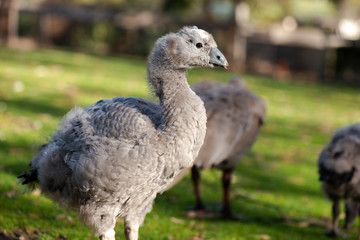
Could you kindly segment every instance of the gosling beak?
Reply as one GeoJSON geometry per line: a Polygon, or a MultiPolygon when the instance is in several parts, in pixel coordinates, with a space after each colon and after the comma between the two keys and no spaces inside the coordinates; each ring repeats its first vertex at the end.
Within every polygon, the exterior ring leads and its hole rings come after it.
{"type": "Polygon", "coordinates": [[[214,65],[215,66],[223,67],[223,68],[227,69],[228,65],[228,63],[226,59],[223,54],[222,54],[218,48],[211,48],[209,55],[210,57],[210,63],[214,65]]]}

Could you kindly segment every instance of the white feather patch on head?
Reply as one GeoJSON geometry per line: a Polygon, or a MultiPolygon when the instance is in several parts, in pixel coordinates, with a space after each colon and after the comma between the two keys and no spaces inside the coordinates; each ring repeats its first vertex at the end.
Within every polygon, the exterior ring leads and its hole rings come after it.
{"type": "Polygon", "coordinates": [[[204,40],[209,38],[209,34],[205,31],[201,29],[194,29],[194,31],[196,31],[201,37],[201,38],[205,39],[204,40]]]}

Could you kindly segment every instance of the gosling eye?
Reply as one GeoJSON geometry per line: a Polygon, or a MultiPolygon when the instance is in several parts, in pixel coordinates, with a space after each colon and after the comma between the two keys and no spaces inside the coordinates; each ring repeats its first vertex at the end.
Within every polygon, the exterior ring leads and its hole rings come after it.
{"type": "Polygon", "coordinates": [[[203,47],[202,43],[198,42],[200,43],[196,43],[196,47],[198,48],[202,48],[203,47]]]}
{"type": "Polygon", "coordinates": [[[338,158],[343,155],[344,151],[337,151],[339,152],[335,152],[333,155],[333,156],[335,159],[338,158]]]}

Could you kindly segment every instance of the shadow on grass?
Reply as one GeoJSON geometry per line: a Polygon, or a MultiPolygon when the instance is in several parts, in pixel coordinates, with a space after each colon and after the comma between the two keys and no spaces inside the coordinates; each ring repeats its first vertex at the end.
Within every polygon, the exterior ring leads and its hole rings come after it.
{"type": "Polygon", "coordinates": [[[286,141],[288,139],[295,139],[301,141],[301,137],[305,134],[309,135],[311,137],[315,137],[320,134],[324,134],[320,124],[307,121],[297,122],[286,119],[281,118],[272,116],[268,116],[265,120],[265,124],[263,128],[260,133],[260,135],[264,135],[269,138],[271,137],[282,138],[286,141]],[[281,128],[281,131],[278,129],[281,128]]]}
{"type": "Polygon", "coordinates": [[[21,54],[17,51],[13,51],[10,49],[6,49],[6,51],[3,51],[0,57],[6,59],[7,64],[12,64],[16,65],[21,64],[32,64],[48,66],[57,65],[65,67],[66,69],[77,70],[85,70],[89,68],[99,68],[103,67],[108,71],[114,70],[115,73],[120,69],[126,69],[130,66],[133,67],[142,68],[145,74],[146,64],[146,58],[128,55],[126,56],[107,56],[94,54],[84,53],[76,51],[67,51],[62,50],[58,51],[54,50],[39,49],[35,51],[31,51],[26,53],[25,55],[21,54]],[[50,54],[46,53],[50,52],[50,54]]]}
{"type": "Polygon", "coordinates": [[[29,164],[35,152],[36,152],[37,146],[33,145],[30,145],[26,143],[17,142],[15,143],[3,142],[0,146],[0,154],[7,157],[0,161],[0,170],[10,174],[14,174],[14,178],[15,177],[24,171],[29,170],[29,164]]]}
{"type": "MultiPolygon", "coordinates": [[[[256,235],[269,235],[273,239],[326,239],[323,233],[327,228],[328,219],[311,218],[305,219],[290,218],[283,214],[281,209],[277,205],[271,204],[263,205],[263,202],[252,202],[247,199],[239,199],[236,204],[241,205],[241,213],[245,215],[245,220],[240,221],[226,220],[218,217],[202,218],[188,218],[184,216],[186,210],[184,206],[188,204],[188,201],[180,198],[175,202],[176,197],[171,192],[158,196],[155,202],[154,211],[158,214],[162,214],[171,217],[182,219],[187,219],[190,223],[190,227],[197,228],[193,225],[203,225],[199,231],[204,233],[208,237],[214,237],[217,239],[221,239],[225,237],[236,236],[240,236],[239,234],[246,239],[257,239],[256,235]]],[[[214,203],[207,204],[208,209],[214,209],[214,203]]],[[[187,224],[185,221],[183,224],[187,224]]]]}
{"type": "MultiPolygon", "coordinates": [[[[239,175],[242,179],[246,179],[246,188],[250,190],[258,190],[270,192],[279,196],[282,196],[282,194],[292,195],[296,195],[300,197],[305,196],[313,196],[322,197],[321,191],[316,190],[312,187],[307,187],[303,185],[299,185],[291,183],[287,181],[287,177],[291,177],[291,174],[282,172],[282,171],[269,168],[266,169],[257,167],[255,163],[248,166],[239,166],[235,174],[239,175]]],[[[240,179],[238,184],[233,186],[233,188],[241,187],[241,181],[240,179]]],[[[318,173],[314,163],[314,176],[318,173]]],[[[271,156],[275,162],[276,157],[271,156]]],[[[271,157],[265,155],[268,160],[271,157]]],[[[293,167],[296,168],[296,166],[293,167]]],[[[206,184],[209,185],[209,183],[206,184]]]]}
{"type": "MultiPolygon", "coordinates": [[[[4,102],[11,108],[11,112],[22,112],[24,116],[25,115],[27,115],[25,113],[37,114],[46,113],[50,114],[56,117],[60,117],[64,115],[69,109],[65,107],[58,107],[54,105],[51,101],[37,101],[29,98],[15,99],[8,100],[6,99],[0,98],[0,102],[4,102]]],[[[60,95],[56,96],[51,95],[51,96],[46,97],[50,99],[53,98],[61,98],[65,97],[60,95]]]]}

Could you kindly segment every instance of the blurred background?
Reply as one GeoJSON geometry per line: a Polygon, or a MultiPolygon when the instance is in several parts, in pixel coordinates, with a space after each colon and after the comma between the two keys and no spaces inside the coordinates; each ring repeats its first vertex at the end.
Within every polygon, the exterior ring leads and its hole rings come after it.
{"type": "Polygon", "coordinates": [[[0,0],[0,45],[26,49],[41,47],[58,47],[98,54],[111,55],[127,54],[144,56],[148,54],[157,37],[169,31],[175,31],[183,25],[195,25],[212,33],[229,61],[232,70],[262,74],[278,78],[300,78],[307,81],[328,80],[360,84],[360,0],[272,0],[265,1],[255,0],[229,0],[225,1],[215,0],[150,0],[146,1],[134,0],[68,0],[64,1],[42,0],[0,0]]]}

